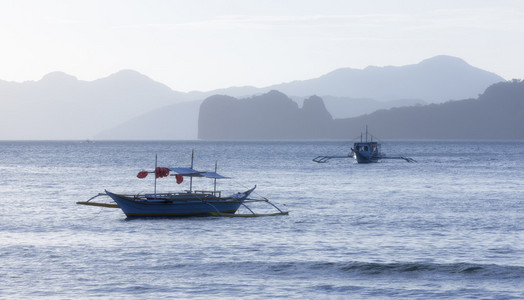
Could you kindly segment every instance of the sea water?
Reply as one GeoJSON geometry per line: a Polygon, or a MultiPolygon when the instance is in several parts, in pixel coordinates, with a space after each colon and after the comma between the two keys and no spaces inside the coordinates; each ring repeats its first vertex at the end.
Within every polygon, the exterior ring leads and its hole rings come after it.
{"type": "MultiPolygon", "coordinates": [[[[257,299],[291,298],[296,299],[424,299],[437,298],[460,299],[524,299],[524,142],[484,141],[385,141],[381,149],[391,156],[408,156],[418,161],[386,160],[373,164],[355,164],[352,159],[336,159],[320,165],[311,160],[318,155],[347,155],[352,144],[344,141],[258,142],[69,142],[0,142],[0,299],[72,299],[95,298],[120,299],[229,299],[234,298],[257,299]],[[194,169],[213,170],[218,161],[218,172],[233,178],[217,182],[219,189],[234,192],[257,186],[255,196],[267,198],[284,210],[289,211],[289,216],[239,218],[127,219],[120,209],[76,205],[105,190],[124,193],[153,192],[154,178],[137,179],[136,174],[142,169],[153,170],[156,154],[159,166],[189,166],[193,148],[195,152],[194,169]]],[[[188,189],[188,179],[178,186],[172,178],[157,181],[158,191],[188,189]]],[[[213,189],[213,183],[194,179],[194,188],[213,189]]]]}

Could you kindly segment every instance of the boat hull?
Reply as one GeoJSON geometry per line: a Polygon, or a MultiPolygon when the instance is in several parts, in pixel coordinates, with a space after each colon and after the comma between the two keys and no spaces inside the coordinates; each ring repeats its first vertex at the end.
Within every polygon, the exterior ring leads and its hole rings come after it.
{"type": "Polygon", "coordinates": [[[188,197],[172,199],[136,197],[116,194],[106,191],[106,194],[115,201],[127,217],[131,218],[142,217],[177,217],[200,216],[207,216],[225,214],[232,214],[236,212],[243,202],[253,190],[249,190],[238,197],[229,198],[207,197],[199,197],[194,194],[188,194],[188,197]]]}
{"type": "Polygon", "coordinates": [[[364,155],[360,153],[356,152],[353,153],[354,158],[357,162],[358,163],[375,163],[379,161],[380,157],[378,156],[373,156],[375,155],[370,156],[364,155]]]}
{"type": "Polygon", "coordinates": [[[354,143],[354,147],[352,148],[353,156],[358,163],[374,163],[379,161],[381,157],[380,149],[380,145],[376,142],[369,142],[360,142],[354,143]]]}

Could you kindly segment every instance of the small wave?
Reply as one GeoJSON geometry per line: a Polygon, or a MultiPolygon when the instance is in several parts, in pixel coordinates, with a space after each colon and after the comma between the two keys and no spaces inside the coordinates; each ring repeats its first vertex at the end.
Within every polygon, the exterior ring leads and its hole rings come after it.
{"type": "Polygon", "coordinates": [[[341,271],[372,275],[390,275],[395,273],[400,275],[419,274],[463,275],[466,276],[476,276],[488,278],[509,279],[524,279],[524,266],[508,266],[492,264],[453,263],[447,264],[426,263],[418,262],[396,263],[376,263],[354,262],[348,263],[339,263],[338,267],[341,271]]]}
{"type": "Polygon", "coordinates": [[[266,269],[263,272],[275,275],[288,275],[304,273],[323,275],[330,274],[331,276],[337,273],[342,277],[351,275],[358,276],[426,276],[453,277],[457,276],[463,278],[465,277],[483,279],[524,279],[524,266],[512,266],[492,264],[454,263],[445,264],[418,262],[405,262],[385,263],[363,262],[292,262],[270,263],[261,262],[257,263],[250,262],[251,268],[262,269],[266,269]]]}

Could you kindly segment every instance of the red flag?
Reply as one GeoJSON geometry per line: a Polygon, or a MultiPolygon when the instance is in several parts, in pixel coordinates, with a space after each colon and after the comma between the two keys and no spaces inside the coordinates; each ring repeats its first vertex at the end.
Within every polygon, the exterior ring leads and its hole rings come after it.
{"type": "Polygon", "coordinates": [[[138,178],[142,179],[146,177],[147,177],[148,173],[147,171],[143,170],[141,171],[137,174],[137,175],[138,178]]]}
{"type": "Polygon", "coordinates": [[[159,167],[157,167],[155,172],[156,174],[156,178],[160,178],[169,176],[169,172],[170,172],[169,168],[159,167]]]}
{"type": "Polygon", "coordinates": [[[175,175],[177,184],[181,184],[183,181],[183,176],[181,174],[177,174],[175,175]]]}

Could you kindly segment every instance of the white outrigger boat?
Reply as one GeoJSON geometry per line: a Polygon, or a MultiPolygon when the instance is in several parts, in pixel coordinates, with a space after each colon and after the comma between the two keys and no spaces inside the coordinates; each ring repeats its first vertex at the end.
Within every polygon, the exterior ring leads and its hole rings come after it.
{"type": "Polygon", "coordinates": [[[250,217],[284,215],[289,213],[282,210],[265,198],[259,199],[249,198],[257,186],[243,192],[239,192],[228,196],[222,196],[221,191],[216,191],[216,180],[230,178],[221,175],[216,172],[216,163],[215,166],[215,171],[198,171],[193,168],[193,159],[194,155],[192,153],[191,164],[190,168],[178,167],[157,167],[157,163],[155,158],[155,171],[142,171],[138,173],[137,178],[145,178],[150,173],[155,175],[154,193],[148,194],[119,194],[111,192],[107,190],[103,193],[98,194],[86,201],[77,202],[77,204],[95,206],[115,208],[120,208],[128,218],[139,217],[172,217],[195,216],[216,216],[239,217],[250,217]],[[189,189],[181,192],[156,193],[156,184],[157,178],[174,176],[178,184],[182,183],[185,177],[190,177],[190,182],[189,189]],[[193,190],[193,177],[200,177],[214,179],[214,191],[193,190]],[[245,204],[255,202],[265,202],[271,205],[278,212],[259,214],[255,212],[245,204]],[[90,201],[101,196],[106,196],[115,201],[111,203],[90,201]],[[250,213],[244,214],[235,214],[241,206],[245,207],[250,213]]]}
{"type": "Polygon", "coordinates": [[[372,163],[377,162],[382,159],[402,159],[408,162],[417,162],[413,159],[408,157],[400,156],[387,156],[381,153],[381,144],[376,141],[373,141],[373,136],[368,133],[368,129],[366,125],[366,130],[365,141],[363,140],[363,136],[361,132],[360,138],[360,142],[355,142],[353,148],[351,148],[351,152],[346,156],[318,156],[313,159],[314,162],[320,163],[324,163],[331,159],[336,158],[349,158],[353,157],[357,163],[372,163]],[[368,141],[368,134],[370,138],[368,141]]]}

